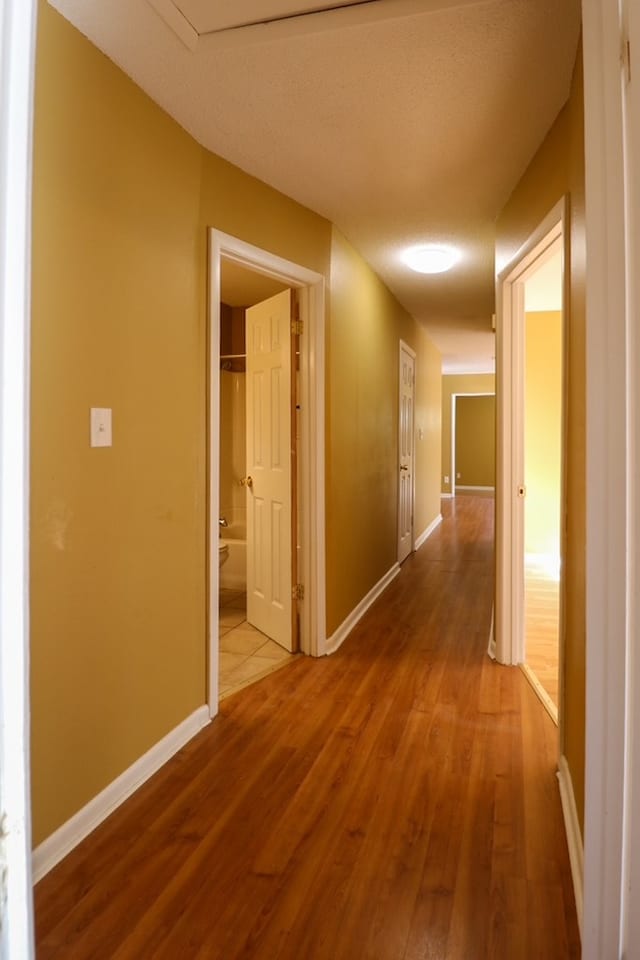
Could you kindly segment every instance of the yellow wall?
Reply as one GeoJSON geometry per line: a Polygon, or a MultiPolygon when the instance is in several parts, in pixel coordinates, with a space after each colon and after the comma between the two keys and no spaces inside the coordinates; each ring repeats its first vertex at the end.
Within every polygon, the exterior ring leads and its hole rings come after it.
{"type": "MultiPolygon", "coordinates": [[[[397,338],[402,335],[417,350],[426,370],[439,379],[438,353],[365,264],[325,220],[201,148],[45,2],[39,8],[35,134],[32,354],[31,664],[33,833],[37,845],[205,700],[206,334],[207,226],[216,227],[332,277],[327,340],[328,582],[327,615],[331,631],[394,562],[396,545],[397,338]],[[115,442],[111,449],[89,449],[89,407],[112,406],[115,442]],[[357,533],[357,563],[346,564],[357,533]]],[[[423,518],[437,515],[439,391],[432,382],[418,390],[429,429],[417,508],[423,518]]]]}
{"type": "Polygon", "coordinates": [[[460,396],[456,402],[456,457],[455,462],[456,486],[474,486],[495,487],[495,396],[484,396],[468,397],[460,396]]]}
{"type": "Polygon", "coordinates": [[[442,430],[441,439],[442,445],[441,464],[441,490],[443,494],[451,493],[451,434],[452,394],[494,393],[495,389],[495,374],[451,374],[442,376],[442,430]],[[449,484],[444,482],[445,475],[450,477],[449,484]]]}
{"type": "Polygon", "coordinates": [[[122,74],[45,4],[40,9],[36,104],[33,241],[31,509],[32,768],[34,841],[39,842],[204,701],[204,538],[203,363],[197,361],[204,341],[200,288],[203,276],[197,256],[202,150],[122,74]],[[113,448],[89,448],[89,407],[113,407],[113,448]]]}
{"type": "Polygon", "coordinates": [[[569,279],[566,320],[567,328],[567,437],[565,454],[566,490],[565,606],[564,703],[564,751],[569,765],[581,824],[584,808],[585,683],[585,326],[584,135],[582,53],[579,49],[570,98],[506,205],[497,222],[496,264],[498,271],[505,266],[561,197],[567,193],[570,207],[570,256],[566,267],[569,279]]]}
{"type": "Polygon", "coordinates": [[[525,553],[554,557],[559,556],[560,542],[561,431],[562,398],[562,313],[558,312],[530,312],[525,317],[525,480],[527,491],[525,502],[525,553]]]}
{"type": "Polygon", "coordinates": [[[440,512],[436,472],[439,468],[439,409],[440,357],[421,327],[403,310],[353,247],[334,228],[332,248],[328,387],[327,488],[329,492],[327,504],[327,632],[330,636],[354,607],[354,598],[363,596],[391,567],[397,558],[398,436],[399,342],[401,338],[417,352],[416,370],[421,382],[416,397],[416,428],[424,423],[425,439],[416,443],[416,534],[440,512]]]}

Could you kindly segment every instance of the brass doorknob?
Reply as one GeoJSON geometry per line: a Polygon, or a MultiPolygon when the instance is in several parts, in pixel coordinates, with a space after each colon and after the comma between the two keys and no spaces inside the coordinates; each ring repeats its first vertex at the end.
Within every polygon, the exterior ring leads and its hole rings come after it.
{"type": "Polygon", "coordinates": [[[252,488],[253,484],[253,480],[251,476],[249,475],[239,481],[241,486],[245,486],[251,488],[252,488]]]}

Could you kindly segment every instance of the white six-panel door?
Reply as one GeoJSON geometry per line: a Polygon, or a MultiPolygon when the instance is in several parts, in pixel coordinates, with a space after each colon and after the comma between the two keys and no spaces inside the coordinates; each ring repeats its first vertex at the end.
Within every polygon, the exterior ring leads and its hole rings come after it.
{"type": "Polygon", "coordinates": [[[401,340],[400,347],[399,391],[399,498],[398,521],[398,562],[402,562],[413,549],[414,427],[415,353],[401,340]]]}
{"type": "Polygon", "coordinates": [[[247,390],[247,450],[247,620],[255,627],[289,650],[293,649],[292,624],[292,531],[291,510],[292,488],[291,453],[291,291],[287,290],[246,310],[247,390]]]}

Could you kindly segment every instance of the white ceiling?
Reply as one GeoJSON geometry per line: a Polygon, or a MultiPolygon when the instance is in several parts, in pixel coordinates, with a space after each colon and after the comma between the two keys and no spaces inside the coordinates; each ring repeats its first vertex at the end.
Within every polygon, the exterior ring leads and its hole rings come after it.
{"type": "Polygon", "coordinates": [[[407,310],[424,322],[442,353],[446,370],[492,370],[494,293],[494,225],[498,213],[567,98],[580,27],[580,0],[379,0],[294,18],[290,12],[325,4],[307,0],[114,0],[49,0],[204,146],[333,221],[381,276],[407,310]],[[428,276],[411,273],[399,259],[405,245],[435,240],[461,248],[462,262],[448,274],[428,276]],[[285,15],[283,21],[229,29],[229,24],[285,15]]]}

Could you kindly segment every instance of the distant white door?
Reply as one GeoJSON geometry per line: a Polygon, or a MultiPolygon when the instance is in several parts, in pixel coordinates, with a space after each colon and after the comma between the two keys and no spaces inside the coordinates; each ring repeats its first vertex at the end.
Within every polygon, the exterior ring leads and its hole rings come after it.
{"type": "Polygon", "coordinates": [[[401,340],[400,346],[399,391],[399,484],[398,535],[398,562],[403,562],[413,549],[413,539],[414,441],[414,398],[415,376],[415,353],[401,340]]]}
{"type": "Polygon", "coordinates": [[[246,310],[247,388],[247,480],[247,619],[251,624],[287,649],[293,650],[292,621],[292,479],[291,456],[291,291],[287,290],[246,310]]]}

